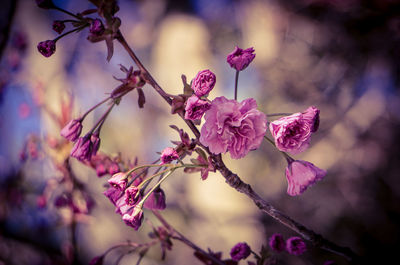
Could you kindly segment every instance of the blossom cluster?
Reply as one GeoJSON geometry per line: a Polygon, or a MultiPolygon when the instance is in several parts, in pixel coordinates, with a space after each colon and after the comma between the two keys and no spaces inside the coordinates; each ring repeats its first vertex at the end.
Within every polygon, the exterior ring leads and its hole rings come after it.
{"type": "Polygon", "coordinates": [[[166,199],[164,191],[159,187],[153,191],[144,203],[141,202],[144,196],[142,186],[143,179],[139,175],[133,174],[130,175],[124,172],[120,172],[115,174],[108,180],[109,188],[103,193],[114,205],[116,207],[115,212],[121,215],[122,219],[126,225],[130,226],[136,230],[138,230],[142,223],[144,217],[142,208],[144,207],[148,209],[157,210],[162,210],[166,208],[166,199]],[[131,181],[127,182],[129,178],[131,181]]]}
{"type": "MultiPolygon", "coordinates": [[[[179,133],[180,141],[171,141],[176,146],[163,148],[156,162],[144,166],[131,165],[127,168],[106,156],[99,155],[101,128],[113,107],[118,105],[123,97],[132,90],[138,91],[138,104],[141,109],[146,101],[142,88],[147,83],[155,87],[155,82],[144,67],[134,59],[138,66],[138,70],[121,66],[121,70],[127,75],[123,78],[115,78],[122,83],[113,90],[107,98],[90,109],[81,116],[64,123],[60,134],[68,141],[74,143],[70,155],[82,162],[93,167],[99,177],[110,174],[104,194],[115,207],[115,212],[120,215],[125,224],[137,230],[141,227],[144,217],[143,208],[154,210],[162,210],[166,208],[166,195],[160,184],[177,169],[183,168],[186,173],[199,172],[203,181],[208,178],[209,172],[221,171],[220,155],[229,152],[231,159],[241,159],[260,147],[264,139],[273,144],[284,156],[288,163],[285,173],[288,184],[287,193],[291,196],[301,195],[310,186],[323,179],[327,172],[308,161],[294,159],[289,155],[297,155],[309,149],[312,135],[318,131],[320,119],[320,110],[312,105],[303,112],[281,115],[268,115],[261,111],[255,99],[249,98],[237,101],[237,92],[239,72],[246,70],[256,57],[254,48],[241,49],[237,45],[226,59],[230,67],[236,70],[234,99],[230,99],[225,95],[210,99],[210,95],[217,84],[217,76],[209,69],[199,71],[188,85],[185,76],[181,76],[184,85],[183,94],[171,95],[166,93],[162,95],[171,106],[171,112],[179,114],[194,132],[197,139],[190,139],[188,134],[174,125],[170,126],[179,133]],[[92,111],[107,101],[111,101],[109,108],[88,132],[82,136],[84,118],[92,111]],[[184,161],[186,156],[191,156],[197,154],[196,159],[190,159],[191,164],[184,161]],[[159,177],[157,183],[148,189],[147,188],[155,177],[159,177]],[[157,168],[149,177],[150,168],[157,168]],[[284,116],[275,120],[270,119],[275,116],[284,116]]],[[[76,15],[72,14],[76,20],[57,20],[53,22],[53,29],[59,36],[54,39],[40,42],[37,47],[39,52],[46,57],[52,56],[56,50],[56,42],[68,34],[89,28],[87,39],[92,42],[106,41],[109,61],[113,53],[113,40],[118,39],[124,46],[124,41],[119,29],[121,22],[115,15],[118,9],[113,0],[110,5],[97,3],[99,18],[93,18],[86,16],[97,11],[86,10],[76,15]],[[72,30],[63,33],[67,26],[72,26],[72,30]]],[[[272,249],[278,252],[286,250],[289,254],[300,255],[306,251],[306,245],[300,237],[291,237],[285,241],[281,235],[275,233],[270,239],[269,244],[272,249]]],[[[230,253],[232,265],[247,257],[253,252],[246,242],[235,244],[230,253]]],[[[38,7],[48,9],[56,8],[51,0],[37,0],[38,7]]],[[[61,197],[58,201],[59,205],[71,204],[68,198],[61,197]]]]}

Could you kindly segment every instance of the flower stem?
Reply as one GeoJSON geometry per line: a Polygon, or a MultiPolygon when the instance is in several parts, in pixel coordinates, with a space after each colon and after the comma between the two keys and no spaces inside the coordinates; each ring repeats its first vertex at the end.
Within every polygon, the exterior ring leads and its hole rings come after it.
{"type": "MultiPolygon", "coordinates": [[[[170,170],[163,178],[162,178],[158,181],[156,185],[154,185],[151,189],[142,199],[138,204],[139,205],[143,205],[146,200],[155,189],[160,186],[163,181],[167,178],[175,171],[176,167],[171,169],[170,170]]],[[[154,176],[158,174],[160,173],[155,174],[154,176]]]]}
{"type": "Polygon", "coordinates": [[[56,6],[53,8],[59,11],[69,15],[78,19],[81,20],[82,18],[68,11],[57,6],[56,6]]]}
{"type": "Polygon", "coordinates": [[[237,69],[235,77],[235,88],[234,95],[234,99],[237,100],[237,90],[238,84],[239,72],[237,69]]]}
{"type": "Polygon", "coordinates": [[[79,23],[80,21],[69,19],[65,19],[67,20],[60,20],[65,23],[69,22],[74,23],[79,23]]]}
{"type": "Polygon", "coordinates": [[[149,177],[144,180],[139,184],[137,188],[140,190],[146,183],[150,181],[154,178],[165,173],[175,170],[178,167],[173,167],[175,168],[169,168],[167,169],[152,175],[152,176],[149,177]]]}
{"type": "Polygon", "coordinates": [[[63,37],[67,35],[76,31],[78,31],[88,26],[88,24],[86,24],[82,26],[69,31],[61,35],[54,39],[54,42],[56,42],[63,37]]]}
{"type": "Polygon", "coordinates": [[[135,171],[142,168],[159,167],[171,167],[175,165],[173,164],[166,164],[162,165],[158,164],[146,164],[148,165],[144,165],[138,166],[128,171],[126,174],[129,175],[133,173],[135,171]]]}
{"type": "Polygon", "coordinates": [[[191,168],[204,167],[202,166],[190,164],[177,165],[173,164],[165,164],[159,166],[164,166],[169,165],[169,168],[155,174],[154,174],[146,179],[141,183],[139,184],[138,189],[140,190],[146,183],[147,182],[151,180],[155,177],[166,173],[169,171],[173,171],[180,168],[184,168],[189,167],[191,168]]]}
{"type": "Polygon", "coordinates": [[[264,140],[265,139],[271,144],[275,147],[276,147],[275,142],[270,139],[266,136],[264,136],[264,140]]]}
{"type": "MultiPolygon", "coordinates": [[[[295,160],[290,156],[285,152],[281,151],[280,151],[280,153],[284,156],[286,160],[295,160]]],[[[269,137],[264,136],[265,139],[275,147],[276,147],[275,142],[268,138],[269,137]]]]}
{"type": "MultiPolygon", "coordinates": [[[[131,185],[137,178],[143,174],[145,174],[146,175],[149,169],[149,167],[146,167],[146,168],[136,175],[137,176],[132,177],[132,178],[127,185],[127,187],[131,186],[131,185]]],[[[153,165],[159,161],[159,159],[156,160],[152,163],[150,164],[153,165]]],[[[126,175],[129,176],[133,171],[128,174],[126,175]]]]}
{"type": "Polygon", "coordinates": [[[92,129],[91,128],[90,134],[91,134],[96,130],[96,132],[99,132],[101,128],[101,127],[109,114],[114,106],[115,106],[115,103],[113,103],[103,115],[92,129]],[[97,130],[95,129],[97,128],[97,130]]]}
{"type": "Polygon", "coordinates": [[[288,116],[294,114],[292,113],[270,113],[272,114],[267,114],[266,113],[267,117],[282,116],[288,116]]]}
{"type": "Polygon", "coordinates": [[[84,114],[82,115],[81,120],[82,120],[92,111],[104,103],[110,99],[110,97],[107,97],[107,98],[98,103],[91,108],[84,114]]]}

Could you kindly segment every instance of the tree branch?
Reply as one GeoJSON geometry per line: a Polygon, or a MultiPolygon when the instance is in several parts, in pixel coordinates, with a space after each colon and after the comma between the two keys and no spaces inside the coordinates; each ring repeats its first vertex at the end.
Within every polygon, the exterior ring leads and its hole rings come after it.
{"type": "MultiPolygon", "coordinates": [[[[263,199],[254,191],[250,185],[242,181],[237,174],[235,174],[227,168],[222,159],[221,155],[216,155],[210,152],[208,148],[200,144],[207,152],[211,157],[215,164],[217,169],[222,175],[230,186],[239,192],[244,194],[251,199],[260,210],[272,217],[290,229],[294,231],[310,242],[316,247],[323,249],[344,257],[353,263],[357,263],[358,257],[350,248],[339,246],[332,242],[324,238],[310,229],[292,219],[284,213],[278,210],[269,203],[263,199]]],[[[172,104],[172,100],[162,88],[158,84],[140,61],[128,44],[119,30],[116,40],[118,40],[143,73],[147,80],[146,80],[165,100],[170,105],[172,104]]],[[[180,115],[195,135],[198,140],[200,136],[200,133],[196,126],[189,120],[184,119],[182,115],[180,115]]]]}
{"type": "Polygon", "coordinates": [[[163,225],[172,234],[171,238],[178,240],[182,242],[190,247],[196,251],[200,252],[201,253],[206,256],[217,264],[223,265],[226,263],[224,263],[208,253],[204,250],[199,247],[188,239],[182,234],[173,228],[162,216],[158,211],[154,210],[152,212],[163,225]]]}

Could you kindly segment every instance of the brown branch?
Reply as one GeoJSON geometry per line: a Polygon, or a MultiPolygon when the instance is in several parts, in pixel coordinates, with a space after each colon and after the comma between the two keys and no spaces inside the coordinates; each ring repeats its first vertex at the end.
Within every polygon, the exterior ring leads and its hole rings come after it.
{"type": "MultiPolygon", "coordinates": [[[[199,143],[208,153],[214,161],[216,168],[222,175],[230,186],[239,192],[243,193],[252,200],[261,211],[269,215],[284,225],[297,233],[310,242],[316,247],[323,249],[344,257],[353,263],[357,264],[358,257],[350,248],[339,246],[322,237],[322,236],[307,228],[303,225],[292,219],[284,213],[278,210],[269,203],[263,199],[252,189],[250,185],[242,181],[237,174],[235,174],[227,168],[222,159],[221,155],[216,155],[211,153],[208,148],[203,146],[199,143]]],[[[118,33],[117,39],[121,44],[146,77],[148,82],[166,101],[170,105],[172,104],[172,100],[162,88],[157,83],[137,57],[124,38],[120,30],[118,33]]],[[[199,140],[200,134],[197,128],[191,121],[184,119],[182,115],[181,116],[197,138],[199,140]]]]}
{"type": "MultiPolygon", "coordinates": [[[[124,48],[130,56],[132,59],[142,72],[146,80],[166,102],[170,105],[172,105],[172,100],[168,95],[158,84],[152,76],[144,66],[135,54],[128,44],[120,31],[119,31],[116,38],[124,48]]],[[[195,125],[189,120],[184,119],[182,115],[180,115],[181,117],[186,123],[192,131],[196,137],[196,138],[200,138],[200,133],[195,125]]]]}
{"type": "Polygon", "coordinates": [[[154,210],[152,212],[163,225],[171,234],[171,238],[178,240],[182,242],[196,251],[200,252],[201,253],[206,256],[217,264],[224,265],[225,263],[213,256],[201,248],[196,245],[196,244],[192,242],[182,234],[173,228],[162,216],[158,211],[154,210]]]}

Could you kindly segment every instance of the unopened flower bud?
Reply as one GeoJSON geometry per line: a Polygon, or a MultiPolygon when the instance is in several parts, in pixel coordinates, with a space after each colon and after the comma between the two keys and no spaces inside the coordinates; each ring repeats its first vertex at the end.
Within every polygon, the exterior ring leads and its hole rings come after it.
{"type": "Polygon", "coordinates": [[[282,235],[277,233],[276,233],[272,235],[269,240],[269,245],[273,251],[280,252],[284,250],[285,250],[285,241],[282,235]]]}
{"type": "Polygon", "coordinates": [[[134,186],[129,186],[125,191],[125,200],[126,204],[131,205],[131,206],[136,204],[139,199],[140,198],[138,194],[139,192],[138,188],[134,186]]]}
{"type": "Polygon", "coordinates": [[[135,206],[135,207],[131,214],[124,214],[122,218],[126,225],[133,227],[136,230],[138,230],[141,225],[143,218],[144,218],[142,208],[141,206],[135,206]]]}
{"type": "Polygon", "coordinates": [[[252,62],[255,57],[254,51],[255,51],[253,47],[244,50],[236,46],[233,52],[228,55],[227,57],[227,61],[230,65],[230,66],[238,71],[241,71],[245,69],[252,62]]]}
{"type": "Polygon", "coordinates": [[[101,20],[99,19],[94,19],[91,23],[89,29],[90,33],[94,35],[99,36],[103,34],[105,30],[104,26],[101,20]]]}
{"type": "Polygon", "coordinates": [[[39,44],[37,46],[38,50],[42,55],[46,57],[50,57],[56,50],[56,45],[54,40],[47,40],[45,41],[39,42],[39,44]]]}
{"type": "Polygon", "coordinates": [[[91,150],[91,145],[90,136],[86,135],[86,136],[78,138],[78,139],[75,144],[71,151],[70,155],[73,157],[74,157],[81,161],[88,160],[90,160],[91,156],[90,155],[91,153],[90,148],[91,150]]]}
{"type": "Polygon", "coordinates": [[[121,171],[120,170],[118,163],[112,162],[114,163],[112,163],[108,166],[107,170],[109,174],[113,175],[121,171]]]}
{"type": "Polygon", "coordinates": [[[73,119],[75,120],[71,120],[61,131],[60,134],[68,140],[73,142],[77,140],[81,133],[82,129],[82,124],[80,119],[73,119]]]}
{"type": "Polygon", "coordinates": [[[177,152],[174,148],[168,147],[162,151],[161,158],[161,164],[167,164],[177,159],[179,159],[179,156],[177,152]]]}
{"type": "Polygon", "coordinates": [[[244,242],[236,244],[231,250],[230,253],[232,260],[236,261],[240,261],[241,259],[245,259],[250,255],[251,251],[250,247],[244,242]]]}
{"type": "Polygon", "coordinates": [[[306,245],[302,238],[298,237],[290,237],[286,242],[286,249],[290,254],[295,255],[299,255],[303,254],[306,250],[306,245]]]}
{"type": "Polygon", "coordinates": [[[145,208],[153,210],[164,210],[166,207],[166,199],[164,191],[160,188],[156,188],[150,195],[145,202],[144,205],[145,208]]]}
{"type": "Polygon", "coordinates": [[[126,188],[127,182],[128,181],[127,178],[126,174],[124,172],[120,172],[118,173],[113,175],[108,181],[109,184],[114,187],[120,190],[124,190],[126,188]]]}
{"type": "Polygon", "coordinates": [[[120,198],[123,192],[123,191],[118,188],[116,188],[113,186],[112,186],[102,193],[114,204],[115,206],[117,202],[120,198]]]}
{"type": "Polygon", "coordinates": [[[65,25],[63,21],[55,20],[57,21],[54,21],[52,26],[53,30],[59,34],[61,34],[64,30],[66,26],[65,25]]]}
{"type": "Polygon", "coordinates": [[[195,94],[199,97],[206,95],[214,88],[216,81],[216,77],[214,73],[207,69],[199,72],[198,73],[194,79],[191,86],[194,91],[195,94]]]}

